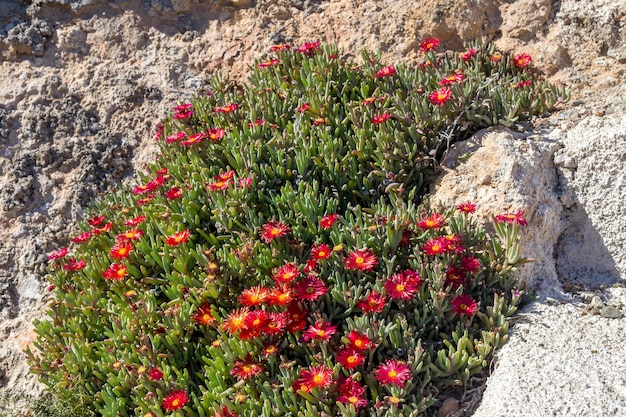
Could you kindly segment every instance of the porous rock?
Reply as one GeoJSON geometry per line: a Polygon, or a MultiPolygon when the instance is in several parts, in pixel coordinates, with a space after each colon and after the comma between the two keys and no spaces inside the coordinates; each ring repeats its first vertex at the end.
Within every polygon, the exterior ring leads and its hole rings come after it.
{"type": "Polygon", "coordinates": [[[534,259],[520,268],[520,278],[530,289],[555,288],[558,283],[553,255],[553,249],[562,228],[560,219],[562,208],[556,193],[558,180],[552,160],[553,153],[560,147],[557,143],[545,141],[538,141],[527,135],[517,134],[505,128],[493,128],[480,132],[470,139],[453,145],[443,163],[443,174],[435,184],[431,201],[453,206],[469,200],[477,205],[477,215],[485,222],[491,222],[494,215],[523,211],[529,224],[527,230],[522,229],[520,244],[523,249],[523,257],[534,259]],[[459,163],[461,155],[467,159],[459,163]]]}

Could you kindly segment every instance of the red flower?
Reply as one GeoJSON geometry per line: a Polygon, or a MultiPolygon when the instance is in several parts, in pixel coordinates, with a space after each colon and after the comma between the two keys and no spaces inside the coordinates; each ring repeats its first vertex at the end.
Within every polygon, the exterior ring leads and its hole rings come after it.
{"type": "Polygon", "coordinates": [[[276,336],[281,335],[284,331],[287,325],[287,317],[286,313],[282,312],[272,312],[274,313],[269,313],[268,318],[265,324],[264,332],[270,336],[276,336]]]}
{"type": "Polygon", "coordinates": [[[514,63],[516,67],[520,68],[524,68],[526,67],[531,63],[532,59],[530,55],[526,53],[521,53],[514,56],[514,63]]]}
{"type": "Polygon", "coordinates": [[[232,335],[242,330],[245,326],[245,319],[250,311],[247,307],[245,308],[241,308],[231,312],[228,316],[223,322],[221,326],[227,332],[232,335]]]}
{"type": "Polygon", "coordinates": [[[453,289],[455,289],[465,284],[466,276],[463,270],[462,270],[457,267],[453,266],[449,266],[446,271],[446,278],[444,284],[446,286],[451,285],[453,289]]]}
{"type": "Polygon", "coordinates": [[[386,304],[386,300],[385,296],[373,290],[365,299],[360,299],[356,306],[364,312],[368,313],[372,313],[381,312],[386,304]]]}
{"type": "Polygon", "coordinates": [[[494,63],[498,63],[501,61],[502,57],[501,53],[499,52],[495,52],[494,54],[489,57],[490,61],[494,63]]]}
{"type": "Polygon", "coordinates": [[[308,42],[304,43],[303,45],[295,49],[296,52],[299,52],[304,54],[310,57],[311,56],[320,48],[321,44],[322,43],[318,41],[316,42],[312,42],[314,43],[308,42]]]}
{"type": "Polygon", "coordinates": [[[444,254],[449,252],[449,243],[446,238],[441,237],[437,237],[430,240],[425,243],[421,248],[424,253],[429,256],[435,256],[444,254]]]}
{"type": "Polygon", "coordinates": [[[193,114],[192,108],[192,104],[190,103],[186,103],[174,107],[173,109],[175,113],[173,117],[175,119],[185,119],[189,117],[193,114]]]}
{"type": "Polygon", "coordinates": [[[448,76],[442,79],[439,83],[439,85],[444,86],[446,86],[464,81],[465,77],[465,75],[461,73],[456,73],[448,76]]]}
{"type": "Polygon", "coordinates": [[[145,198],[138,200],[136,203],[137,206],[141,206],[147,204],[154,198],[154,194],[151,194],[145,198]]]}
{"type": "Polygon", "coordinates": [[[242,304],[246,306],[257,306],[263,304],[267,298],[269,294],[268,289],[262,286],[256,286],[244,290],[238,297],[238,301],[242,304]]]}
{"type": "Polygon", "coordinates": [[[325,342],[330,340],[330,338],[337,332],[337,327],[326,321],[321,320],[310,326],[304,333],[303,336],[303,341],[308,342],[312,340],[317,340],[325,342]]]}
{"type": "Polygon", "coordinates": [[[208,303],[203,303],[201,307],[197,309],[191,317],[196,323],[207,326],[212,325],[216,320],[211,311],[211,309],[208,303]]]}
{"type": "Polygon", "coordinates": [[[378,71],[375,75],[376,78],[381,78],[389,76],[393,76],[396,72],[395,66],[392,65],[384,67],[378,71]]]}
{"type": "Polygon", "coordinates": [[[137,226],[139,224],[143,222],[146,218],[145,214],[131,219],[124,222],[124,225],[131,227],[137,226]]]}
{"type": "Polygon", "coordinates": [[[238,109],[239,108],[238,104],[234,103],[231,103],[231,104],[215,108],[214,111],[220,113],[229,113],[234,111],[238,109]]]}
{"type": "Polygon", "coordinates": [[[292,333],[302,330],[306,327],[307,323],[306,319],[307,311],[296,302],[293,302],[287,306],[287,313],[288,321],[287,330],[292,333]]]}
{"type": "Polygon", "coordinates": [[[230,372],[231,375],[241,380],[246,380],[251,379],[255,376],[261,373],[264,369],[263,365],[259,362],[253,360],[251,355],[247,355],[244,360],[238,359],[235,362],[233,367],[230,372]]]}
{"type": "Polygon", "coordinates": [[[247,177],[243,178],[240,178],[238,183],[240,188],[245,188],[249,187],[252,183],[252,181],[253,181],[251,177],[247,177]]]}
{"type": "Polygon", "coordinates": [[[289,44],[277,44],[279,45],[274,45],[270,47],[270,52],[274,52],[288,50],[291,48],[289,44]]]}
{"type": "Polygon", "coordinates": [[[64,270],[72,271],[83,270],[86,265],[86,261],[84,260],[79,260],[69,259],[67,263],[63,265],[64,270]]]}
{"type": "Polygon", "coordinates": [[[271,356],[278,355],[279,351],[279,349],[277,345],[273,343],[268,343],[270,344],[265,345],[262,351],[262,354],[267,357],[267,356],[271,356]]]}
{"type": "Polygon", "coordinates": [[[495,216],[494,221],[498,223],[502,223],[517,224],[521,226],[527,226],[528,223],[524,216],[525,214],[524,210],[519,210],[515,213],[509,213],[495,216]]]}
{"type": "Polygon", "coordinates": [[[143,185],[139,185],[135,187],[132,189],[132,193],[136,195],[139,194],[143,194],[152,191],[156,189],[156,187],[154,184],[150,182],[150,183],[143,185]]]}
{"type": "Polygon", "coordinates": [[[471,48],[465,52],[461,55],[461,57],[463,61],[468,61],[472,59],[472,58],[476,56],[477,52],[475,48],[471,48]]]}
{"type": "Polygon", "coordinates": [[[452,311],[456,314],[460,316],[465,315],[470,317],[474,315],[478,309],[477,303],[470,295],[464,294],[453,298],[451,302],[452,307],[452,311]]]}
{"type": "Polygon", "coordinates": [[[313,125],[316,126],[322,125],[326,124],[326,119],[324,118],[317,118],[313,119],[313,125]]]}
{"type": "Polygon", "coordinates": [[[109,279],[115,281],[120,281],[124,279],[127,275],[128,271],[127,272],[127,267],[122,264],[113,263],[109,268],[102,273],[102,275],[105,279],[109,279]]]}
{"type": "Polygon", "coordinates": [[[425,230],[432,229],[436,229],[440,228],[444,226],[446,221],[445,217],[437,213],[436,213],[428,217],[420,220],[417,224],[418,227],[425,230]]]}
{"type": "Polygon", "coordinates": [[[339,216],[336,214],[329,214],[327,215],[326,215],[320,219],[320,227],[323,229],[329,229],[333,226],[339,216]]]}
{"type": "Polygon", "coordinates": [[[71,239],[73,243],[81,243],[87,240],[91,237],[91,232],[87,231],[71,239]]]}
{"type": "Polygon", "coordinates": [[[266,325],[269,319],[268,313],[263,310],[254,310],[249,312],[246,316],[244,320],[244,325],[246,330],[259,331],[263,329],[266,325]]]}
{"type": "Polygon", "coordinates": [[[375,102],[376,101],[376,97],[371,97],[364,99],[362,103],[364,105],[369,105],[375,102]]]}
{"type": "Polygon", "coordinates": [[[109,252],[111,257],[117,260],[121,260],[125,259],[129,257],[130,253],[135,247],[128,241],[123,242],[119,242],[112,247],[109,252]]]}
{"type": "Polygon", "coordinates": [[[345,404],[352,404],[355,408],[357,410],[368,405],[368,401],[363,397],[365,393],[365,388],[358,382],[354,380],[351,377],[344,380],[340,379],[338,386],[339,386],[339,394],[337,400],[338,401],[345,404]]]}
{"type": "Polygon", "coordinates": [[[293,300],[293,294],[290,288],[283,287],[279,287],[271,290],[268,295],[267,300],[267,304],[272,305],[278,305],[282,306],[291,303],[293,300]]]}
{"type": "Polygon", "coordinates": [[[323,281],[318,277],[313,275],[309,275],[301,281],[295,284],[293,288],[296,298],[301,300],[314,301],[327,293],[327,288],[323,281]]]}
{"type": "Polygon", "coordinates": [[[387,113],[383,113],[383,114],[379,116],[375,116],[371,119],[371,123],[375,125],[381,124],[382,123],[390,119],[391,118],[391,114],[387,113]]]}
{"type": "Polygon", "coordinates": [[[105,217],[104,215],[95,215],[95,216],[87,220],[88,224],[92,226],[93,227],[95,227],[99,225],[104,221],[105,217]]]}
{"type": "Polygon", "coordinates": [[[267,243],[269,243],[276,238],[286,235],[290,231],[290,227],[286,224],[279,221],[272,220],[265,224],[260,232],[261,239],[267,243]]]}
{"type": "Polygon", "coordinates": [[[194,144],[199,143],[206,139],[207,137],[206,133],[202,132],[200,132],[192,135],[186,140],[180,143],[184,146],[190,146],[194,144]]]}
{"type": "Polygon", "coordinates": [[[182,408],[189,400],[189,399],[185,391],[181,390],[178,390],[173,392],[164,398],[162,402],[162,406],[164,410],[169,411],[173,411],[182,408]]]}
{"type": "Polygon", "coordinates": [[[117,241],[128,241],[137,240],[144,235],[143,231],[138,229],[132,229],[117,235],[116,238],[117,241]]]}
{"type": "Polygon", "coordinates": [[[187,136],[186,132],[182,131],[180,131],[172,135],[166,137],[165,140],[166,143],[172,143],[181,141],[187,136]]]}
{"type": "Polygon", "coordinates": [[[280,60],[276,59],[272,59],[258,64],[258,67],[261,68],[265,68],[270,67],[276,65],[280,63],[280,60]]]}
{"type": "Polygon", "coordinates": [[[463,213],[470,214],[475,212],[476,210],[476,204],[468,201],[459,204],[456,207],[457,210],[463,213]]]}
{"type": "Polygon", "coordinates": [[[69,251],[69,248],[65,247],[67,248],[62,248],[56,251],[49,254],[48,256],[48,260],[59,259],[60,259],[66,256],[69,251]]]}
{"type": "Polygon", "coordinates": [[[353,269],[365,271],[371,271],[378,263],[376,257],[371,250],[367,249],[362,250],[357,250],[349,253],[344,260],[344,266],[348,269],[353,269]]]}
{"type": "Polygon", "coordinates": [[[364,335],[355,330],[352,330],[347,337],[351,348],[358,351],[365,350],[369,349],[373,344],[366,335],[364,335]]]}
{"type": "Polygon", "coordinates": [[[319,260],[328,259],[332,253],[332,249],[329,245],[322,243],[318,244],[315,244],[311,249],[311,259],[316,261],[319,260]]]}
{"type": "Polygon", "coordinates": [[[148,376],[150,380],[154,381],[161,380],[163,376],[163,372],[162,372],[157,368],[152,368],[149,373],[148,376]]]}
{"type": "Polygon", "coordinates": [[[297,112],[302,113],[306,111],[310,108],[310,104],[308,103],[304,103],[297,108],[297,112]]]}
{"type": "Polygon", "coordinates": [[[446,235],[442,237],[443,241],[447,244],[447,252],[461,254],[466,250],[462,245],[462,240],[461,236],[455,233],[456,234],[452,234],[446,235]]]}
{"type": "Polygon", "coordinates": [[[432,104],[440,106],[443,105],[452,97],[452,91],[447,87],[443,87],[432,92],[428,97],[432,104]]]}
{"type": "Polygon", "coordinates": [[[394,274],[387,279],[384,284],[385,291],[393,300],[409,300],[414,298],[421,284],[421,277],[416,271],[410,270],[405,270],[400,273],[394,274]]]}
{"type": "Polygon", "coordinates": [[[274,270],[272,278],[278,283],[289,283],[293,281],[299,274],[298,266],[293,263],[288,263],[274,270]]]}
{"type": "Polygon", "coordinates": [[[330,386],[333,382],[332,375],[332,370],[324,365],[318,365],[316,366],[312,366],[307,369],[302,369],[300,372],[300,379],[297,381],[311,389],[317,387],[322,388],[326,388],[330,386]]]}
{"type": "Polygon", "coordinates": [[[96,235],[97,234],[101,233],[105,233],[109,232],[112,228],[112,223],[109,222],[104,225],[104,226],[100,228],[96,228],[92,229],[92,234],[96,235]]]}
{"type": "Polygon", "coordinates": [[[206,131],[206,135],[211,141],[218,142],[225,136],[225,130],[222,128],[210,128],[206,131]]]}
{"type": "Polygon", "coordinates": [[[344,348],[337,352],[337,356],[336,358],[337,362],[341,364],[344,368],[349,370],[354,368],[362,364],[365,360],[365,356],[361,353],[357,351],[350,348],[344,348]]]}
{"type": "Polygon", "coordinates": [[[211,183],[207,186],[210,191],[219,191],[228,189],[231,183],[230,180],[216,180],[215,182],[211,183]]]}
{"type": "Polygon", "coordinates": [[[436,38],[428,38],[419,44],[421,52],[428,52],[435,49],[436,47],[440,45],[440,40],[436,38]]]}
{"type": "Polygon", "coordinates": [[[170,246],[176,246],[183,243],[188,241],[190,237],[190,232],[187,230],[183,230],[185,231],[178,232],[166,238],[165,243],[170,246]]]}
{"type": "Polygon", "coordinates": [[[476,272],[482,268],[482,266],[481,262],[477,258],[470,256],[466,256],[462,258],[461,263],[461,267],[467,271],[472,273],[476,272]]]}
{"type": "Polygon", "coordinates": [[[377,367],[374,371],[374,378],[382,385],[393,385],[403,387],[407,381],[411,378],[411,371],[406,363],[394,359],[390,359],[383,364],[377,367]]]}

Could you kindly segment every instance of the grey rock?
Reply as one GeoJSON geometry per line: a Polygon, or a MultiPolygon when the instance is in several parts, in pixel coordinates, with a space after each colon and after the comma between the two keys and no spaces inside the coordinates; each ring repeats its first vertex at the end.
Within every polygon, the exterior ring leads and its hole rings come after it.
{"type": "Polygon", "coordinates": [[[53,31],[52,26],[44,20],[34,20],[30,22],[23,22],[9,30],[7,35],[6,42],[19,54],[23,54],[37,56],[42,56],[44,52],[46,40],[52,35],[53,31]]]}
{"type": "Polygon", "coordinates": [[[607,305],[602,308],[600,312],[600,315],[605,318],[621,318],[622,314],[620,310],[613,306],[609,306],[607,305]]]}

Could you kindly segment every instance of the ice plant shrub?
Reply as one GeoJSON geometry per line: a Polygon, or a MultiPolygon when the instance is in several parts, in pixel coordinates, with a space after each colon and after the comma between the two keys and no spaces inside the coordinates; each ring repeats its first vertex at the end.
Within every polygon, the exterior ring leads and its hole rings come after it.
{"type": "Polygon", "coordinates": [[[437,40],[430,39],[422,46],[428,62],[415,68],[383,65],[375,55],[364,54],[363,65],[343,60],[337,48],[313,42],[294,48],[282,44],[255,64],[248,84],[240,87],[216,76],[209,94],[176,107],[171,117],[160,125],[157,136],[162,155],[134,187],[98,198],[90,209],[91,218],[69,237],[70,246],[50,254],[51,321],[37,321],[36,352],[29,352],[32,369],[61,398],[71,401],[78,391],[89,394],[91,411],[104,416],[297,416],[434,415],[439,393],[451,386],[461,386],[486,367],[495,349],[507,340],[508,318],[515,310],[521,294],[514,277],[516,265],[523,261],[516,236],[526,224],[523,212],[495,213],[495,234],[489,237],[472,217],[476,206],[468,201],[455,208],[430,207],[422,203],[424,187],[434,171],[438,156],[451,140],[493,123],[507,123],[545,111],[559,99],[559,90],[541,81],[528,65],[520,68],[509,54],[497,53],[492,45],[473,45],[466,53],[436,56],[437,40]],[[518,88],[525,79],[533,83],[518,88]]]}

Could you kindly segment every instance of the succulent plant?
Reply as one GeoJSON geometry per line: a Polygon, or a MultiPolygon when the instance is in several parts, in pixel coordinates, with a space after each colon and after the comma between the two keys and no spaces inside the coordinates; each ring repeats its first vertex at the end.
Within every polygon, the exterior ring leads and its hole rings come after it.
{"type": "Polygon", "coordinates": [[[36,321],[36,351],[29,351],[32,370],[63,401],[89,397],[88,410],[102,416],[336,416],[432,416],[439,391],[448,386],[461,386],[486,367],[495,350],[507,340],[508,321],[523,294],[513,272],[523,260],[516,235],[525,223],[523,213],[501,214],[494,218],[496,234],[490,237],[472,216],[475,206],[470,202],[448,208],[430,206],[424,193],[442,154],[451,143],[489,125],[511,123],[547,111],[567,94],[542,80],[529,68],[529,57],[498,53],[492,44],[473,43],[465,53],[436,54],[433,38],[423,45],[425,62],[413,68],[382,64],[378,55],[364,52],[360,64],[343,59],[338,47],[311,42],[296,48],[278,44],[255,64],[248,83],[240,86],[216,74],[208,93],[175,107],[172,116],[159,125],[157,138],[162,154],[133,187],[123,187],[96,200],[69,246],[50,255],[50,320],[36,321]]]}

